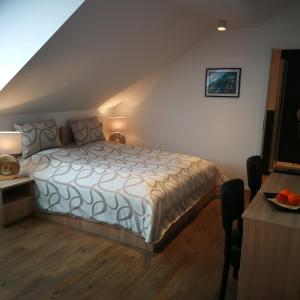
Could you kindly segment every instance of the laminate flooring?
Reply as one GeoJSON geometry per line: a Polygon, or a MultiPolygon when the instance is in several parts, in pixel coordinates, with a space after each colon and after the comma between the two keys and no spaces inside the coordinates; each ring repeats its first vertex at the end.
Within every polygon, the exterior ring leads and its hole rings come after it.
{"type": "MultiPolygon", "coordinates": [[[[138,299],[153,299],[214,300],[218,299],[218,292],[221,278],[223,262],[224,234],[221,223],[220,210],[220,200],[216,198],[208,204],[190,224],[184,228],[176,238],[160,253],[151,255],[139,250],[74,229],[35,218],[30,218],[7,228],[0,228],[0,299],[6,300],[15,299],[29,300],[60,299],[66,300],[71,299],[138,299]]],[[[226,300],[236,300],[237,283],[230,272],[226,300]]]]}

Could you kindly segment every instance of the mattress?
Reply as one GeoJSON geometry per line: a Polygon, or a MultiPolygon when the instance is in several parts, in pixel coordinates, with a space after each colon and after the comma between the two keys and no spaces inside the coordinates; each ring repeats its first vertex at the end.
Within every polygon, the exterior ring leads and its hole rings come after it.
{"type": "Polygon", "coordinates": [[[161,239],[168,228],[175,222],[222,179],[221,173],[214,163],[192,156],[145,148],[99,141],[79,147],[73,146],[62,148],[50,149],[39,152],[26,159],[20,159],[21,175],[33,177],[35,183],[36,205],[38,209],[44,212],[62,214],[82,218],[96,222],[102,222],[127,229],[144,238],[147,243],[156,243],[161,239]]]}

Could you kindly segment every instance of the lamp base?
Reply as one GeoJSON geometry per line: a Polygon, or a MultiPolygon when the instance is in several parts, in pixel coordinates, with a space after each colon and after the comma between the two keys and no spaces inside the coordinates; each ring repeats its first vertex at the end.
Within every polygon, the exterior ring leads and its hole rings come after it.
{"type": "Polygon", "coordinates": [[[15,156],[3,154],[5,155],[0,155],[0,180],[9,180],[17,178],[19,173],[20,168],[19,161],[14,157],[15,156]]]}
{"type": "Polygon", "coordinates": [[[116,143],[125,144],[126,140],[125,136],[120,133],[116,132],[116,133],[111,134],[109,138],[109,141],[116,143]]]}
{"type": "Polygon", "coordinates": [[[10,180],[15,179],[19,177],[18,173],[17,175],[12,175],[8,176],[0,175],[0,181],[6,180],[10,180]]]}

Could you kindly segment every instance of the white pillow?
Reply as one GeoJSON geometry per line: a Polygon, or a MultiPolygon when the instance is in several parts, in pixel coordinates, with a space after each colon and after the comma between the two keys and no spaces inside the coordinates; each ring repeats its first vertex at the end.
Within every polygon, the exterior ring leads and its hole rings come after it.
{"type": "Polygon", "coordinates": [[[91,118],[87,118],[78,120],[69,120],[68,122],[71,129],[77,146],[80,146],[89,143],[97,141],[101,141],[105,140],[105,137],[102,130],[102,126],[99,122],[97,117],[89,117],[91,118]]]}
{"type": "Polygon", "coordinates": [[[22,150],[22,157],[25,158],[30,156],[33,154],[45,149],[61,147],[61,143],[59,138],[58,129],[56,122],[52,119],[44,121],[22,124],[14,124],[15,130],[21,132],[22,150]]]}

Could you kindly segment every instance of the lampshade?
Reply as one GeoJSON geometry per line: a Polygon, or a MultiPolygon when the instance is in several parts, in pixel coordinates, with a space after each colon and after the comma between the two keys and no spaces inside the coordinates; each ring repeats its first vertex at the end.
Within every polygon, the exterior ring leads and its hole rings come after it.
{"type": "Polygon", "coordinates": [[[124,132],[126,129],[126,118],[124,117],[109,117],[107,121],[107,127],[109,131],[113,133],[116,132],[124,133],[124,132]]]}
{"type": "Polygon", "coordinates": [[[9,132],[1,132],[0,130],[0,154],[17,154],[21,153],[21,134],[22,133],[13,131],[9,132]]]}

